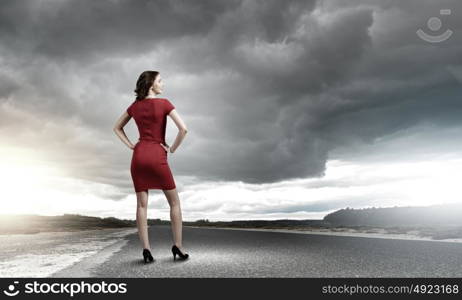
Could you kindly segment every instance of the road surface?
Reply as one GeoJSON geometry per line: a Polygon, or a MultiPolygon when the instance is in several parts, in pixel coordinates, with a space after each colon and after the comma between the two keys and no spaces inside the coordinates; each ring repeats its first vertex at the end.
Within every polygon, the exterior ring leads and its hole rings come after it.
{"type": "Polygon", "coordinates": [[[462,243],[339,236],[274,232],[183,227],[183,247],[190,255],[190,259],[185,261],[174,261],[171,253],[172,239],[170,226],[156,225],[149,227],[149,237],[155,262],[147,264],[142,261],[142,249],[137,232],[126,235],[123,241],[112,244],[101,251],[55,273],[49,277],[113,277],[117,278],[188,277],[214,278],[219,277],[462,277],[462,243]]]}

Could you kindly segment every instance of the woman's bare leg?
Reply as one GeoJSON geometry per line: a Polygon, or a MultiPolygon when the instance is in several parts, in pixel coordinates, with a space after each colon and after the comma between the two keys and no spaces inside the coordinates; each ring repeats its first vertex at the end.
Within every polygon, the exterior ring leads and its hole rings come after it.
{"type": "Polygon", "coordinates": [[[136,218],[138,230],[139,237],[143,248],[151,250],[149,243],[148,237],[147,222],[147,213],[148,195],[148,191],[142,191],[136,193],[137,197],[137,203],[136,218]]]}
{"type": "Polygon", "coordinates": [[[170,208],[170,215],[173,238],[174,244],[184,253],[182,246],[182,215],[181,211],[180,200],[176,188],[169,190],[163,190],[164,193],[168,201],[170,208]]]}

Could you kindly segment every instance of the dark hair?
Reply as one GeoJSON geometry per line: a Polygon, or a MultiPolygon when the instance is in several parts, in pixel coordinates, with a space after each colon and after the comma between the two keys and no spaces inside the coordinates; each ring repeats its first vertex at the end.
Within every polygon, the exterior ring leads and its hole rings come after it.
{"type": "Polygon", "coordinates": [[[158,71],[145,71],[140,74],[140,75],[136,83],[136,88],[134,91],[136,94],[136,100],[141,100],[145,98],[148,94],[150,88],[153,84],[155,80],[159,73],[158,71]]]}

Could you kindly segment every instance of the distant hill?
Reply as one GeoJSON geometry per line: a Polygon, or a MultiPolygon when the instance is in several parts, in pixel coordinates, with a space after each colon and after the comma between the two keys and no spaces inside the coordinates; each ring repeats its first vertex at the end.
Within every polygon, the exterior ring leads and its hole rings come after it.
{"type": "MultiPolygon", "coordinates": [[[[40,232],[59,231],[72,231],[111,228],[136,227],[136,220],[129,220],[110,217],[105,218],[79,215],[80,214],[66,214],[59,216],[21,215],[0,215],[0,234],[31,234],[40,232]]],[[[290,220],[286,219],[280,220],[249,220],[227,221],[221,221],[211,222],[206,219],[201,219],[196,221],[183,221],[184,225],[215,227],[255,228],[273,228],[301,226],[319,226],[324,224],[325,222],[321,220],[290,220]]],[[[152,219],[148,219],[148,225],[170,225],[170,220],[152,219]]]]}
{"type": "Polygon", "coordinates": [[[84,216],[76,214],[66,214],[59,216],[22,215],[0,215],[0,234],[7,234],[24,233],[31,234],[46,231],[71,231],[91,229],[115,228],[136,226],[136,222],[131,220],[121,220],[113,217],[101,218],[100,217],[84,216]]]}
{"type": "MultiPolygon", "coordinates": [[[[441,225],[446,226],[462,226],[462,204],[447,204],[422,207],[397,207],[353,209],[349,207],[335,211],[318,220],[293,220],[289,219],[271,220],[247,220],[225,221],[210,221],[206,218],[195,221],[183,221],[184,226],[193,226],[216,227],[278,229],[278,228],[297,229],[346,227],[370,226],[383,227],[416,226],[428,227],[441,225]]],[[[70,231],[112,228],[136,227],[136,220],[129,220],[110,217],[105,218],[79,215],[75,214],[66,214],[59,216],[17,215],[0,215],[0,234],[31,234],[40,232],[59,231],[70,231]]],[[[148,219],[148,225],[170,225],[170,220],[148,219]]],[[[462,231],[457,233],[457,236],[462,235],[462,231]]]]}
{"type": "Polygon", "coordinates": [[[343,225],[346,226],[427,226],[444,225],[442,226],[462,225],[462,204],[445,204],[441,205],[414,207],[399,207],[373,208],[353,209],[348,207],[326,215],[323,220],[335,226],[343,225]]]}
{"type": "Polygon", "coordinates": [[[208,221],[207,219],[203,219],[192,222],[182,222],[186,225],[199,226],[215,227],[248,228],[277,228],[300,227],[329,227],[329,224],[325,221],[319,219],[293,220],[289,219],[269,220],[247,220],[225,221],[208,221]]]}

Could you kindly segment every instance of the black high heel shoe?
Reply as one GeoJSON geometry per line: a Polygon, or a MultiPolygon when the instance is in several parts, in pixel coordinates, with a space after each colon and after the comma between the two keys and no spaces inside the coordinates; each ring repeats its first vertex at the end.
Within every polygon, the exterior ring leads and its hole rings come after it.
{"type": "Polygon", "coordinates": [[[145,263],[150,262],[151,262],[155,261],[150,251],[148,250],[150,249],[143,249],[143,255],[144,261],[145,263]]]}
{"type": "Polygon", "coordinates": [[[180,258],[180,259],[184,260],[188,259],[189,255],[190,254],[184,253],[184,255],[176,245],[173,245],[171,250],[173,254],[174,258],[174,260],[176,260],[176,256],[177,254],[180,258]]]}

